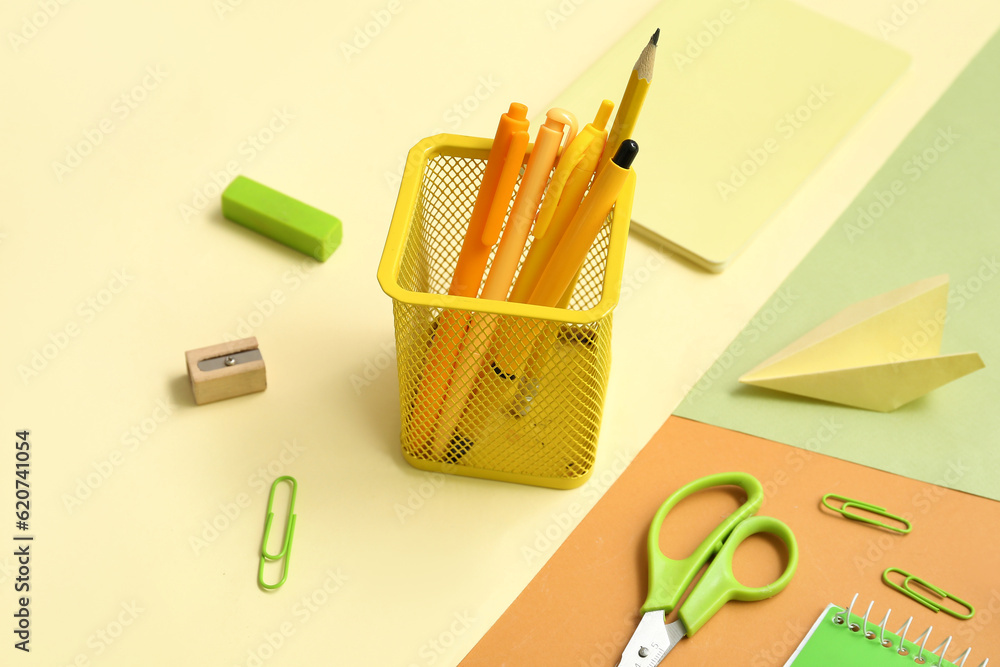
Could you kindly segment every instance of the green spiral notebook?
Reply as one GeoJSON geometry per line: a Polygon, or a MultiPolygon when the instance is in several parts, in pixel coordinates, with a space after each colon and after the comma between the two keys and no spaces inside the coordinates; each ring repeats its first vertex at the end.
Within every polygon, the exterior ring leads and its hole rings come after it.
{"type": "MultiPolygon", "coordinates": [[[[872,605],[862,617],[852,613],[854,604],[849,610],[829,603],[784,667],[823,667],[840,666],[863,667],[904,667],[915,664],[924,664],[934,667],[965,667],[972,650],[971,646],[959,653],[950,636],[936,644],[932,643],[931,627],[919,633],[912,625],[911,616],[896,633],[888,631],[889,613],[881,620],[871,615],[872,605]],[[955,656],[949,660],[948,654],[955,656]]],[[[989,661],[987,657],[977,665],[985,667],[989,661]]]]}

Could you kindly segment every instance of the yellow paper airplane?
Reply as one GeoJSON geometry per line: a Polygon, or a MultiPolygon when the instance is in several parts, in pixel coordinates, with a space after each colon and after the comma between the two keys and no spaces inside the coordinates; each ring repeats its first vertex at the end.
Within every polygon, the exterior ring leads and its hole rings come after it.
{"type": "Polygon", "coordinates": [[[740,378],[743,383],[880,412],[889,412],[945,384],[984,367],[984,363],[977,353],[939,355],[947,309],[948,275],[926,279],[848,307],[740,378]]]}

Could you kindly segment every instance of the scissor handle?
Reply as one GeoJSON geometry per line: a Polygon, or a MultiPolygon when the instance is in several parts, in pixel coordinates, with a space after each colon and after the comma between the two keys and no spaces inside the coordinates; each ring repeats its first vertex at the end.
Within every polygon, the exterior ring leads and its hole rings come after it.
{"type": "Polygon", "coordinates": [[[798,559],[797,543],[792,532],[786,524],[775,518],[754,516],[740,523],[732,532],[679,611],[679,616],[687,631],[687,635],[691,636],[729,600],[756,601],[772,597],[785,588],[794,574],[798,559]],[[760,587],[746,587],[735,578],[732,567],[733,557],[740,543],[749,537],[759,533],[769,533],[777,536],[785,543],[788,553],[788,562],[783,573],[771,584],[760,587]]]}
{"type": "Polygon", "coordinates": [[[649,594],[642,608],[643,613],[661,609],[668,613],[673,610],[699,571],[722,547],[723,543],[738,524],[755,513],[763,503],[763,488],[756,478],[746,473],[731,472],[707,476],[694,481],[679,489],[662,504],[653,518],[648,537],[649,594]],[[685,498],[699,491],[718,486],[739,486],[747,495],[747,501],[715,528],[709,536],[684,560],[674,560],[663,554],[659,546],[660,531],[665,518],[669,511],[685,498]]]}

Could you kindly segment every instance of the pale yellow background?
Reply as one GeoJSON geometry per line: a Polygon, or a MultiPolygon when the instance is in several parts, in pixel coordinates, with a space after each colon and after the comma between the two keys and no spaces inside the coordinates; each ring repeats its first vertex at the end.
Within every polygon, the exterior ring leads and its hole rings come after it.
{"type": "MultiPolygon", "coordinates": [[[[32,655],[15,654],[12,634],[0,648],[2,664],[159,665],[454,665],[483,634],[695,382],[876,170],[884,159],[1000,23],[1000,6],[988,1],[927,2],[885,39],[914,55],[912,67],[724,275],[708,274],[632,240],[616,322],[615,354],[597,471],[591,483],[572,493],[432,475],[413,470],[398,455],[398,419],[390,302],[378,289],[375,273],[407,148],[439,130],[488,135],[511,99],[526,103],[534,116],[653,6],[654,2],[615,2],[405,2],[365,48],[348,58],[341,49],[386,3],[198,2],[156,3],[13,0],[0,10],[3,107],[0,177],[6,214],[0,220],[0,302],[4,311],[0,427],[10,441],[0,466],[0,616],[13,613],[13,432],[32,429],[32,655]],[[213,177],[226,181],[235,170],[341,217],[345,244],[322,266],[220,218],[213,177]],[[193,407],[184,378],[183,351],[248,333],[259,337],[271,385],[265,393],[208,406],[193,407]],[[263,479],[283,472],[299,478],[298,521],[289,581],[277,594],[263,594],[254,583],[266,498],[263,479]],[[52,164],[101,126],[112,131],[60,181],[52,164]],[[11,41],[44,5],[54,14],[22,44],[11,41]],[[134,109],[120,105],[147,78],[134,109]],[[244,143],[251,134],[270,141],[259,150],[244,143]],[[451,110],[470,96],[468,118],[451,110]],[[91,492],[78,504],[66,505],[78,490],[91,492]]],[[[811,0],[808,5],[876,36],[900,0],[811,0]]]]}

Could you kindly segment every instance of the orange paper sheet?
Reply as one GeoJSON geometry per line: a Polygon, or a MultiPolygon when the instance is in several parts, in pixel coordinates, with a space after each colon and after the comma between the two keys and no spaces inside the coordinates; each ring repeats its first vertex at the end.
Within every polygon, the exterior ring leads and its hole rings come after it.
{"type": "MultiPolygon", "coordinates": [[[[893,632],[912,614],[916,633],[933,624],[929,651],[951,633],[955,636],[947,657],[954,658],[969,645],[974,646],[968,664],[978,665],[987,657],[1000,662],[1000,503],[702,423],[671,417],[460,665],[464,666],[563,665],[569,667],[614,667],[635,627],[647,588],[646,539],[651,518],[665,497],[684,484],[703,475],[734,470],[750,472],[762,482],[767,497],[759,514],[779,518],[793,529],[801,551],[798,571],[788,588],[773,599],[754,603],[729,602],[694,637],[684,639],[665,659],[663,665],[740,665],[762,667],[783,665],[828,602],[846,605],[856,591],[866,607],[873,599],[875,622],[891,607],[893,632]],[[881,572],[890,565],[905,569],[974,604],[978,613],[966,622],[930,610],[881,584],[881,572]],[[820,497],[831,492],[879,505],[912,520],[913,532],[903,536],[820,509],[820,497]]],[[[712,491],[685,499],[667,519],[660,545],[669,557],[684,557],[739,500],[722,491],[712,491]]],[[[783,567],[781,550],[768,540],[752,538],[736,553],[735,574],[747,585],[761,585],[783,567]]],[[[941,470],[942,477],[962,474],[961,470],[941,470]]]]}

